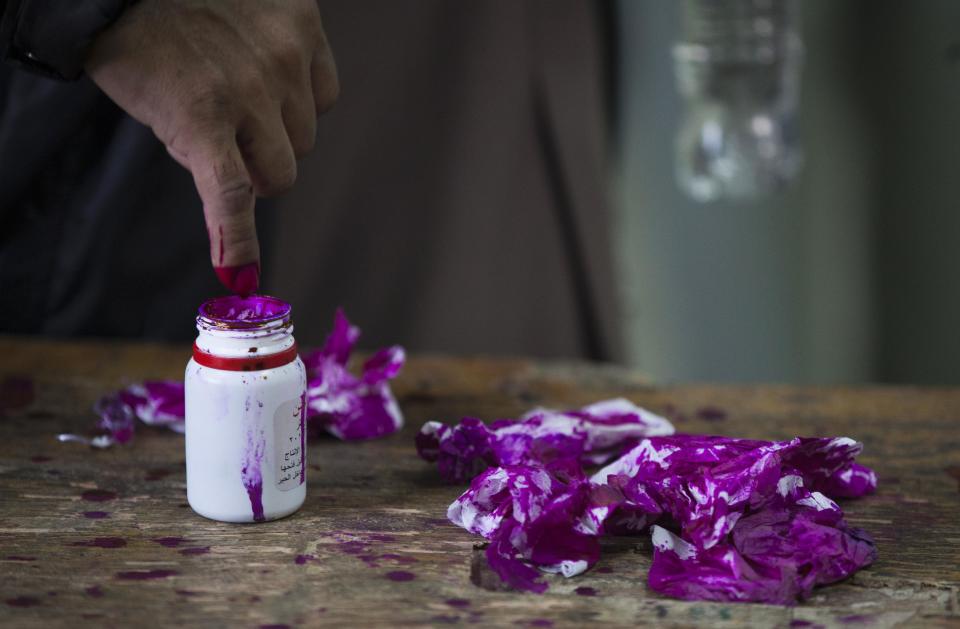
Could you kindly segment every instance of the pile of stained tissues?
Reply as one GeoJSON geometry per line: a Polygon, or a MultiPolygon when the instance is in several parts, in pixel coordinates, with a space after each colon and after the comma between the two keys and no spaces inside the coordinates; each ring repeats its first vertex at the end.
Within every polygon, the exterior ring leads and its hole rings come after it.
{"type": "MultiPolygon", "coordinates": [[[[488,424],[469,417],[454,426],[428,421],[415,438],[420,457],[436,464],[440,475],[452,484],[470,482],[470,488],[451,504],[446,515],[453,523],[488,540],[486,557],[492,570],[512,588],[540,593],[549,588],[541,573],[558,573],[570,578],[588,570],[598,562],[602,535],[649,535],[654,549],[648,583],[658,593],[681,599],[793,604],[809,596],[814,587],[840,581],[877,559],[876,545],[866,532],[848,525],[834,498],[858,498],[876,490],[875,473],[854,461],[863,445],[847,437],[799,438],[780,442],[676,434],[670,421],[620,398],[565,412],[536,409],[516,420],[501,420],[488,424]]],[[[361,332],[338,310],[333,329],[322,348],[303,357],[308,375],[308,424],[311,434],[323,430],[343,440],[362,440],[395,433],[404,420],[388,383],[404,365],[404,351],[398,345],[378,351],[363,364],[359,377],[348,372],[347,363],[361,332]]],[[[97,402],[97,437],[60,436],[61,440],[80,440],[101,448],[131,441],[137,420],[183,432],[184,398],[182,382],[155,381],[132,385],[97,402]]]]}
{"type": "Polygon", "coordinates": [[[840,581],[877,559],[876,545],[864,531],[848,525],[834,498],[856,498],[876,490],[874,471],[854,462],[863,445],[846,437],[800,438],[779,442],[677,434],[665,419],[618,398],[566,413],[537,409],[517,420],[503,420],[488,424],[467,417],[454,427],[428,421],[416,437],[420,457],[437,464],[441,476],[452,483],[470,481],[470,488],[448,507],[449,521],[490,541],[485,552],[490,568],[513,588],[541,593],[549,587],[541,572],[575,576],[588,570],[598,562],[602,535],[649,535],[654,549],[648,584],[659,593],[680,599],[764,603],[791,605],[809,596],[814,587],[840,581]],[[590,475],[583,470],[606,463],[590,475]]]}

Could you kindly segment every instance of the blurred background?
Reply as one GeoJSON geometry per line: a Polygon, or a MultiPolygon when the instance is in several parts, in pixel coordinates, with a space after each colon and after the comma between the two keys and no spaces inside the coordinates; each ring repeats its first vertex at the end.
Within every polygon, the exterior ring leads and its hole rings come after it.
{"type": "Polygon", "coordinates": [[[670,154],[684,105],[675,87],[671,50],[681,23],[682,3],[647,0],[624,0],[617,3],[620,53],[616,182],[617,248],[629,362],[660,380],[756,380],[794,382],[881,382],[960,383],[960,338],[955,329],[960,317],[960,251],[958,116],[960,109],[960,4],[946,0],[920,2],[803,0],[799,3],[805,52],[800,95],[800,138],[806,160],[795,181],[781,193],[759,200],[697,203],[676,186],[670,154]]]}
{"type": "MultiPolygon", "coordinates": [[[[399,342],[414,352],[505,355],[613,361],[633,366],[656,381],[960,384],[960,301],[958,113],[960,109],[960,3],[950,0],[800,0],[791,4],[772,0],[540,0],[451,3],[444,0],[323,0],[320,5],[343,85],[339,104],[320,121],[316,151],[301,162],[298,183],[288,194],[258,203],[265,291],[292,301],[300,344],[321,343],[338,305],[364,330],[364,348],[399,342]],[[716,34],[688,12],[713,7],[773,12],[790,4],[789,29],[803,45],[792,66],[794,107],[754,121],[754,132],[783,134],[803,163],[761,194],[692,195],[678,184],[676,142],[692,110],[678,88],[676,46],[716,34]]],[[[59,83],[5,66],[0,74],[0,332],[58,337],[121,337],[189,343],[197,304],[222,291],[210,270],[206,234],[192,182],[147,130],[128,118],[89,82],[59,83]]],[[[701,149],[717,142],[717,127],[703,128],[701,149]]],[[[745,22],[770,35],[770,23],[745,22]]]]}

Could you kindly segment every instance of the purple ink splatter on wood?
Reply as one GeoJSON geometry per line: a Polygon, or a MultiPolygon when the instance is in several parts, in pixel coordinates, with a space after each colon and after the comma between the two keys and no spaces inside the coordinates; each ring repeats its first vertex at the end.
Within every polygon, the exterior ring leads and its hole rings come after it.
{"type": "Polygon", "coordinates": [[[108,548],[112,548],[112,549],[125,547],[127,543],[125,539],[118,537],[100,537],[90,540],[85,540],[71,543],[72,546],[85,547],[108,548]]]}
{"type": "Polygon", "coordinates": [[[17,598],[8,599],[5,601],[7,605],[15,607],[32,607],[40,604],[40,600],[34,597],[26,596],[15,597],[17,598]]]}
{"type": "Polygon", "coordinates": [[[166,578],[180,574],[176,570],[162,569],[155,569],[153,570],[127,571],[116,573],[116,578],[127,580],[149,580],[166,578]]]}
{"type": "Polygon", "coordinates": [[[104,502],[113,500],[117,498],[117,493],[110,491],[100,489],[86,490],[81,495],[81,499],[92,502],[104,502]]]}
{"type": "Polygon", "coordinates": [[[87,595],[94,598],[99,598],[104,596],[104,592],[99,585],[95,585],[87,587],[84,591],[87,595]]]}
{"type": "Polygon", "coordinates": [[[369,540],[373,541],[386,542],[391,542],[395,541],[395,537],[390,535],[384,534],[371,534],[367,536],[369,540]]]}
{"type": "Polygon", "coordinates": [[[790,622],[789,627],[810,627],[813,623],[809,621],[796,619],[790,622]]]}
{"type": "Polygon", "coordinates": [[[437,615],[430,618],[431,622],[441,624],[457,624],[461,618],[458,616],[442,615],[437,615]]]}
{"type": "Polygon", "coordinates": [[[256,603],[262,601],[261,597],[256,595],[251,595],[253,596],[248,597],[248,602],[252,603],[256,603]]]}
{"type": "Polygon", "coordinates": [[[528,626],[535,627],[552,627],[554,623],[550,620],[546,619],[533,619],[527,623],[528,626]]]}
{"type": "Polygon", "coordinates": [[[12,555],[7,557],[4,559],[12,561],[29,562],[36,561],[36,557],[30,556],[24,556],[12,555]]]}
{"type": "Polygon", "coordinates": [[[697,412],[699,418],[709,422],[717,422],[725,420],[727,416],[727,412],[718,407],[712,406],[706,406],[699,409],[697,412]]]}
{"type": "Polygon", "coordinates": [[[686,421],[687,419],[686,415],[676,406],[672,404],[667,404],[664,409],[664,415],[670,419],[675,423],[681,423],[686,421]]]}
{"type": "Polygon", "coordinates": [[[259,626],[259,629],[290,629],[290,626],[286,624],[265,624],[259,626]]]}
{"type": "Polygon", "coordinates": [[[357,555],[366,552],[368,549],[368,545],[362,542],[353,540],[340,543],[340,550],[345,553],[357,555]]]}
{"type": "Polygon", "coordinates": [[[52,597],[56,597],[58,594],[58,592],[54,591],[48,591],[47,594],[47,596],[52,597]]]}
{"type": "Polygon", "coordinates": [[[416,577],[416,575],[410,572],[406,571],[391,571],[386,574],[385,577],[393,581],[398,582],[406,582],[414,580],[416,577]]]}
{"type": "Polygon", "coordinates": [[[580,596],[587,596],[589,597],[596,596],[597,592],[594,588],[586,586],[582,586],[575,589],[575,593],[580,596]]]}
{"type": "Polygon", "coordinates": [[[375,568],[379,567],[378,560],[383,559],[390,559],[404,565],[417,562],[416,558],[390,553],[378,555],[373,552],[371,545],[376,542],[391,542],[397,540],[393,535],[375,533],[363,535],[367,539],[340,539],[344,535],[350,535],[337,531],[331,532],[336,540],[338,549],[345,554],[354,555],[358,559],[364,562],[368,567],[375,568]]]}
{"type": "Polygon", "coordinates": [[[841,617],[837,618],[837,620],[842,623],[867,623],[872,622],[872,617],[863,615],[850,615],[841,617]]]}
{"type": "Polygon", "coordinates": [[[86,511],[81,514],[85,517],[89,519],[105,519],[110,517],[110,513],[103,511],[86,511]]]}
{"type": "Polygon", "coordinates": [[[357,558],[364,562],[368,567],[379,567],[376,561],[377,557],[376,555],[371,555],[358,555],[357,558]]]}
{"type": "MultiPolygon", "coordinates": [[[[957,481],[958,485],[958,491],[960,491],[960,466],[952,466],[945,468],[946,473],[957,481]]],[[[890,482],[887,478],[887,482],[890,482]]]]}
{"type": "Polygon", "coordinates": [[[0,381],[0,411],[20,409],[32,404],[35,398],[34,382],[30,377],[11,375],[0,381]]]}
{"type": "Polygon", "coordinates": [[[52,457],[47,456],[43,455],[35,455],[30,458],[30,461],[36,463],[43,463],[48,462],[53,460],[52,457]]]}
{"type": "Polygon", "coordinates": [[[161,480],[172,474],[172,471],[170,470],[158,468],[148,470],[143,480],[150,481],[156,481],[161,480]]]}
{"type": "Polygon", "coordinates": [[[295,557],[294,562],[297,565],[303,565],[315,558],[311,555],[306,555],[300,554],[295,557]]]}
{"type": "Polygon", "coordinates": [[[210,546],[204,547],[195,547],[187,548],[180,550],[180,554],[190,556],[195,555],[199,555],[208,554],[210,551],[210,546]]]}
{"type": "Polygon", "coordinates": [[[150,540],[162,546],[170,548],[174,548],[187,541],[184,537],[162,537],[156,538],[150,540]]]}
{"type": "Polygon", "coordinates": [[[452,607],[460,609],[470,606],[471,602],[467,599],[455,598],[445,600],[445,604],[452,607]]]}

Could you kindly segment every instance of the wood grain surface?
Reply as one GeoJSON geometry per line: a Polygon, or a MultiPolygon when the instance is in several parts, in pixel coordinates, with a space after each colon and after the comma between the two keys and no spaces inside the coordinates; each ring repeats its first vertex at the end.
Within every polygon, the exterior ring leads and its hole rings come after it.
{"type": "Polygon", "coordinates": [[[613,367],[511,360],[413,357],[394,387],[408,423],[402,432],[376,442],[345,443],[325,438],[309,443],[308,494],[303,510],[284,520],[256,525],[233,525],[204,520],[186,505],[182,436],[140,425],[133,444],[102,451],[54,440],[57,433],[87,431],[95,419],[89,408],[100,395],[141,378],[181,378],[189,348],[148,345],[58,342],[0,337],[0,625],[15,627],[138,626],[443,626],[448,625],[556,627],[594,625],[835,627],[960,626],[960,389],[878,388],[818,388],[779,386],[652,386],[636,375],[613,367]],[[866,444],[861,461],[876,468],[881,484],[877,495],[842,503],[851,523],[871,531],[879,545],[880,561],[845,582],[817,590],[809,601],[796,607],[682,602],[664,598],[645,587],[651,547],[645,538],[614,538],[604,542],[601,560],[593,570],[576,578],[549,577],[550,589],[544,596],[499,590],[474,547],[478,539],[445,521],[445,509],[463,488],[441,483],[434,468],[417,458],[412,437],[425,420],[455,421],[466,415],[490,419],[515,416],[534,406],[571,407],[618,395],[670,417],[680,431],[769,439],[806,435],[847,435],[866,444]]]}

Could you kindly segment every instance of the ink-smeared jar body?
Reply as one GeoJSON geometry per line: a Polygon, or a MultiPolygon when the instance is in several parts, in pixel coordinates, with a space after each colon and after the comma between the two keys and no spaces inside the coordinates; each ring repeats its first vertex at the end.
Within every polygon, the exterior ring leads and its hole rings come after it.
{"type": "Polygon", "coordinates": [[[306,447],[305,412],[306,374],[293,337],[289,305],[272,297],[252,296],[248,298],[227,297],[210,300],[201,306],[197,320],[198,335],[185,377],[187,496],[192,509],[204,517],[227,522],[253,522],[277,519],[295,512],[303,503],[306,490],[306,447]]]}

